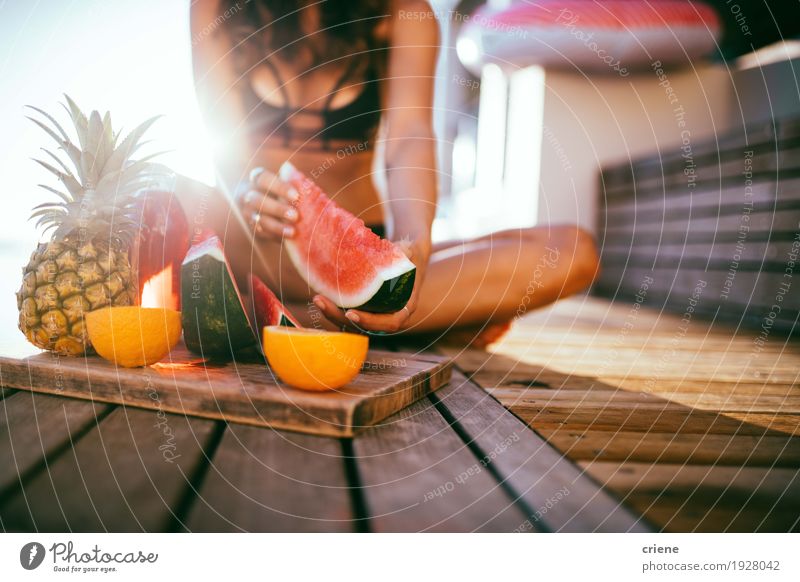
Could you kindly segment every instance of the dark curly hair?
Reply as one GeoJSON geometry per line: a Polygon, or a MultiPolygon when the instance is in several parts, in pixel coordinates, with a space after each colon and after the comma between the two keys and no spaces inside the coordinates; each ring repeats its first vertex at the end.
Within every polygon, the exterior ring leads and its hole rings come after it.
{"type": "Polygon", "coordinates": [[[319,2],[299,2],[295,0],[251,0],[246,3],[242,0],[226,0],[227,13],[231,15],[225,27],[231,39],[241,69],[249,69],[270,54],[276,54],[286,61],[294,58],[306,45],[300,26],[300,17],[303,10],[317,6],[320,12],[320,33],[325,36],[325,56],[332,59],[376,47],[375,29],[389,13],[388,0],[323,0],[319,2]]]}

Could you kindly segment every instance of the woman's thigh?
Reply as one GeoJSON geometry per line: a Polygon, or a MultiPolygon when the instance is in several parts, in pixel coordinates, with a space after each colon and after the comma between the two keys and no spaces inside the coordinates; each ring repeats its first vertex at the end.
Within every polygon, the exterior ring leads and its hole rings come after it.
{"type": "Polygon", "coordinates": [[[545,226],[532,228],[505,230],[470,240],[450,241],[435,245],[421,291],[419,305],[411,321],[412,331],[424,332],[454,326],[479,325],[489,322],[505,321],[528,311],[585,289],[593,281],[597,268],[597,256],[593,240],[585,231],[573,226],[545,226]]]}

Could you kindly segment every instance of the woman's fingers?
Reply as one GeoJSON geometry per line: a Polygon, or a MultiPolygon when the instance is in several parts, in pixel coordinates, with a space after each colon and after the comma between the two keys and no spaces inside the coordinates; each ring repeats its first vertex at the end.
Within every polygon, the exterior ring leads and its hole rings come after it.
{"type": "Polygon", "coordinates": [[[283,181],[275,174],[257,167],[251,174],[251,182],[255,189],[265,193],[269,193],[281,199],[290,204],[296,201],[300,197],[292,185],[283,181]]]}
{"type": "Polygon", "coordinates": [[[294,234],[294,228],[291,226],[268,215],[258,213],[254,213],[252,219],[255,229],[256,236],[271,238],[291,238],[294,234]]]}
{"type": "Polygon", "coordinates": [[[346,318],[342,310],[329,299],[321,295],[315,295],[312,301],[324,316],[335,325],[343,329],[354,330],[356,329],[348,318],[346,318]]]}
{"type": "Polygon", "coordinates": [[[329,298],[319,295],[313,297],[313,302],[326,318],[339,327],[346,330],[350,330],[394,333],[406,329],[412,310],[406,307],[397,312],[388,314],[379,314],[350,309],[344,311],[333,303],[329,298]]]}
{"type": "Polygon", "coordinates": [[[266,196],[259,192],[252,190],[245,193],[241,198],[242,202],[243,210],[270,216],[278,220],[285,221],[290,223],[296,221],[298,217],[297,210],[290,205],[278,199],[266,196]]]}
{"type": "Polygon", "coordinates": [[[345,317],[356,326],[362,330],[395,333],[401,331],[406,327],[410,314],[406,307],[397,312],[386,314],[378,314],[350,309],[345,312],[345,317]]]}
{"type": "Polygon", "coordinates": [[[346,310],[345,317],[356,326],[361,329],[369,331],[378,331],[394,333],[407,329],[412,313],[416,310],[418,289],[415,285],[415,289],[405,307],[394,313],[380,314],[350,309],[346,310]]]}

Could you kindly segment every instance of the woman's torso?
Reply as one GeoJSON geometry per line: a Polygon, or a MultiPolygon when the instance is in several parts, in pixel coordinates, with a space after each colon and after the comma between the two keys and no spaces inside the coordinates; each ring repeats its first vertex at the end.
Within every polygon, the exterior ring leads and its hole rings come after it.
{"type": "Polygon", "coordinates": [[[275,58],[256,67],[243,79],[242,99],[250,148],[253,154],[253,165],[262,165],[274,171],[286,160],[290,160],[316,182],[343,207],[370,224],[382,223],[384,218],[373,174],[378,127],[381,116],[384,48],[371,45],[369,49],[337,58],[313,57],[290,64],[275,58]]]}

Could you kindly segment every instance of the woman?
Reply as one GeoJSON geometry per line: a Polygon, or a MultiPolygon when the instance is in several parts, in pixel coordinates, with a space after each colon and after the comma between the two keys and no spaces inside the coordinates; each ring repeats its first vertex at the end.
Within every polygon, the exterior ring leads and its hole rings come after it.
{"type": "Polygon", "coordinates": [[[554,226],[509,230],[470,240],[431,244],[431,228],[436,206],[435,138],[432,127],[433,86],[438,45],[438,26],[428,3],[422,0],[323,2],[280,0],[253,0],[247,3],[212,0],[194,0],[191,12],[194,69],[199,102],[217,146],[217,162],[222,179],[241,213],[246,229],[227,218],[219,200],[201,206],[205,221],[215,220],[214,229],[225,232],[227,252],[238,274],[255,271],[290,302],[314,305],[334,326],[373,332],[429,333],[460,326],[483,330],[484,339],[517,315],[588,287],[595,275],[598,261],[591,237],[576,227],[554,226]],[[330,299],[312,293],[284,255],[280,242],[292,236],[297,214],[291,203],[296,193],[276,176],[277,168],[287,159],[313,179],[341,205],[390,240],[401,241],[418,270],[410,303],[397,313],[379,314],[337,308],[330,299]]]}

